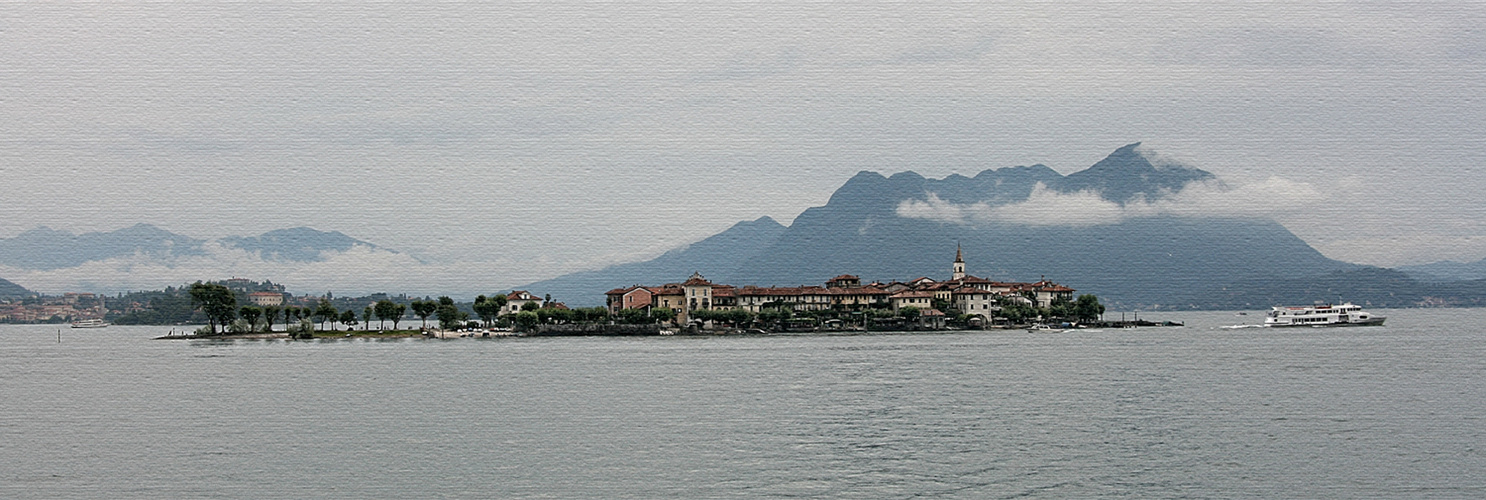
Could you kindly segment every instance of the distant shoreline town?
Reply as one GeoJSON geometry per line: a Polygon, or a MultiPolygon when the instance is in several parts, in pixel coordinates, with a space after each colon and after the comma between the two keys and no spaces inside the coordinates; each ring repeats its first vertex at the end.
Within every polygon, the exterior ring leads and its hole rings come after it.
{"type": "Polygon", "coordinates": [[[290,336],[311,336],[317,333],[387,331],[388,322],[396,332],[406,322],[418,321],[417,333],[446,332],[546,335],[577,334],[637,334],[873,330],[928,330],[1005,328],[1047,322],[1098,323],[1105,309],[1093,295],[1074,296],[1074,289],[1043,279],[1036,282],[1001,282],[966,274],[962,249],[957,247],[948,279],[924,277],[903,281],[862,283],[856,275],[843,274],[826,281],[823,286],[773,287],[745,286],[711,283],[697,270],[686,281],[656,285],[631,285],[608,290],[604,307],[576,308],[526,290],[476,297],[473,302],[459,303],[448,297],[422,298],[382,293],[353,298],[288,294],[283,285],[238,278],[110,297],[88,293],[69,293],[58,297],[36,296],[0,303],[0,323],[29,323],[110,322],[114,324],[203,325],[194,335],[256,335],[281,333],[290,336]]]}

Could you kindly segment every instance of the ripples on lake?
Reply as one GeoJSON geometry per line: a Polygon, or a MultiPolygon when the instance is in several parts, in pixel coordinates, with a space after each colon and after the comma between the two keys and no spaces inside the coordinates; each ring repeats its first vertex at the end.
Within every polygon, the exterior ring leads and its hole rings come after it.
{"type": "Polygon", "coordinates": [[[1485,497],[1486,310],[1388,310],[1388,327],[1341,329],[1225,329],[1219,327],[1263,318],[1214,312],[1147,315],[1189,322],[1190,327],[1048,333],[1004,332],[743,337],[563,338],[482,340],[152,341],[169,328],[139,327],[75,330],[50,326],[0,326],[0,498],[354,497],[817,497],[844,498],[959,497],[1485,497]]]}

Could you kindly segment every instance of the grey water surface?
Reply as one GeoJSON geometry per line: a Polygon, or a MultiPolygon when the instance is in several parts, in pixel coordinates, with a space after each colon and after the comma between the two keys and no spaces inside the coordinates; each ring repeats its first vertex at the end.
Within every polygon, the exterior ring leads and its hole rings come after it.
{"type": "Polygon", "coordinates": [[[1375,312],[1390,316],[1385,327],[1281,329],[1224,327],[1261,321],[1259,312],[1142,313],[1142,318],[1186,321],[1187,327],[1035,333],[1025,331],[713,337],[260,341],[155,341],[170,327],[125,327],[79,330],[42,325],[0,325],[0,498],[442,498],[733,498],[737,497],[894,498],[1132,497],[1137,498],[1486,498],[1486,309],[1418,309],[1375,312]]]}

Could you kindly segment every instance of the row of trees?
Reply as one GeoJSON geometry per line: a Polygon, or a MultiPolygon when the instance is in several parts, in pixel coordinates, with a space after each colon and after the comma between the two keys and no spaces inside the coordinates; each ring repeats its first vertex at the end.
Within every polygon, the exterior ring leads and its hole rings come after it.
{"type": "Polygon", "coordinates": [[[1107,309],[1101,304],[1095,295],[1079,295],[1076,300],[1071,301],[1060,297],[1052,300],[1048,307],[1044,308],[1018,302],[1012,302],[1002,305],[1001,316],[1017,322],[1035,318],[1056,318],[1082,322],[1097,322],[1107,309]]]}
{"type": "MultiPolygon", "coordinates": [[[[435,300],[414,300],[409,305],[382,299],[365,307],[359,320],[354,310],[338,311],[329,298],[321,299],[314,307],[245,305],[238,308],[234,292],[220,284],[197,282],[188,288],[192,308],[201,310],[208,322],[208,332],[214,335],[219,333],[219,326],[225,328],[239,318],[246,324],[246,331],[259,331],[259,321],[263,321],[263,330],[271,331],[276,320],[281,317],[285,325],[312,319],[323,332],[328,322],[333,330],[337,322],[352,328],[363,323],[369,330],[373,317],[379,322],[378,329],[384,329],[390,320],[395,331],[410,308],[426,328],[428,317],[436,315],[441,326],[446,329],[456,328],[468,318],[467,314],[459,310],[452,298],[445,296],[435,300]]],[[[478,303],[482,308],[497,301],[486,301],[482,295],[478,303]]],[[[506,297],[500,296],[500,305],[504,305],[506,297]]]]}

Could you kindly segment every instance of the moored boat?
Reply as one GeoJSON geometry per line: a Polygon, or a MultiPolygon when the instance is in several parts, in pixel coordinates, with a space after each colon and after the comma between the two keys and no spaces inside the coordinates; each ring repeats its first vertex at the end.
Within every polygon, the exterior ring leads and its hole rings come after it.
{"type": "Polygon", "coordinates": [[[1347,302],[1339,305],[1293,306],[1275,306],[1266,316],[1264,325],[1272,327],[1332,326],[1375,326],[1384,324],[1386,317],[1374,315],[1351,303],[1347,302]]]}
{"type": "Polygon", "coordinates": [[[101,319],[88,319],[71,322],[71,328],[101,328],[111,326],[101,319]]]}

